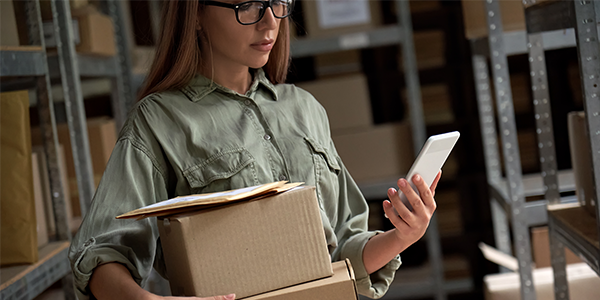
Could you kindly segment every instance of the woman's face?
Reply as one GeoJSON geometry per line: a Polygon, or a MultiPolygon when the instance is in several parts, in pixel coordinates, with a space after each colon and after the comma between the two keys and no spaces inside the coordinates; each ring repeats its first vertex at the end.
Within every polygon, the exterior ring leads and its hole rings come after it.
{"type": "MultiPolygon", "coordinates": [[[[271,9],[269,7],[265,12],[263,18],[257,23],[250,25],[241,25],[236,19],[235,11],[232,9],[214,6],[205,6],[205,10],[200,16],[202,21],[201,30],[203,31],[204,37],[209,39],[210,43],[202,39],[203,54],[208,55],[212,54],[212,63],[214,68],[227,68],[233,71],[239,68],[261,68],[267,63],[271,50],[277,39],[281,20],[274,17],[271,9]]],[[[243,2],[234,0],[222,0],[225,2],[233,4],[243,2]]]]}

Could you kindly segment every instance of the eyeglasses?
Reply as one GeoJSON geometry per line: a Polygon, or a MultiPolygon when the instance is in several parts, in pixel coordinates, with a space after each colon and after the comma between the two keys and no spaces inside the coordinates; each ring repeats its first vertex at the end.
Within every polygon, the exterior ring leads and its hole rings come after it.
{"type": "Polygon", "coordinates": [[[288,17],[292,11],[294,0],[270,0],[268,1],[249,1],[233,4],[216,1],[204,1],[204,5],[218,6],[233,9],[235,12],[237,21],[243,25],[250,25],[259,22],[263,17],[266,10],[270,7],[275,17],[281,19],[288,17]]]}

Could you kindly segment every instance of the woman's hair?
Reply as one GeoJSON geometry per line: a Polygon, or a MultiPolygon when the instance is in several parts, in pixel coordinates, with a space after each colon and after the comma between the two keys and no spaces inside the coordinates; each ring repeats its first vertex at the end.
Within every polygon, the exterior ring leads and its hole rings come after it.
{"type": "MultiPolygon", "coordinates": [[[[156,53],[151,67],[144,84],[138,95],[138,100],[143,98],[153,93],[180,88],[184,86],[195,77],[197,70],[202,58],[197,27],[200,10],[204,9],[203,0],[194,1],[186,0],[171,0],[163,4],[161,20],[161,29],[156,48],[156,53]]],[[[263,68],[269,80],[274,84],[285,82],[288,70],[290,41],[289,34],[289,20],[286,18],[281,20],[277,39],[270,54],[268,62],[263,68]]]]}

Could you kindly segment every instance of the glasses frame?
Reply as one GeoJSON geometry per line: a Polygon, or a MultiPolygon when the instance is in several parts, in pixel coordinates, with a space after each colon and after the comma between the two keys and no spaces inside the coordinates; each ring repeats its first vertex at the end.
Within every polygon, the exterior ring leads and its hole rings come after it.
{"type": "Polygon", "coordinates": [[[275,0],[263,1],[255,0],[247,1],[235,4],[225,3],[224,2],[207,0],[202,2],[206,5],[222,7],[232,9],[235,11],[236,19],[241,25],[250,25],[255,24],[261,21],[265,14],[268,8],[271,8],[274,17],[280,19],[286,18],[291,15],[292,9],[293,11],[294,0],[275,0]],[[250,2],[258,2],[263,4],[263,8],[260,12],[259,18],[255,21],[250,23],[244,23],[239,19],[239,15],[238,13],[239,7],[250,2]],[[275,15],[271,4],[275,1],[287,1],[290,8],[289,12],[287,15],[280,17],[275,15]]]}

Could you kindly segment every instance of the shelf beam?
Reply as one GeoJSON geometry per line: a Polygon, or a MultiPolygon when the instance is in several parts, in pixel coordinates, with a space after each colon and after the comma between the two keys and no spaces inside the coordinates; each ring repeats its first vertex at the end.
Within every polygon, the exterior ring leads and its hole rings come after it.
{"type": "Polygon", "coordinates": [[[403,34],[400,26],[389,26],[367,31],[359,32],[330,37],[320,38],[301,38],[291,42],[291,53],[293,57],[303,57],[340,51],[383,46],[401,43],[403,40],[403,34]]]}
{"type": "Polygon", "coordinates": [[[1,50],[0,51],[0,76],[3,77],[30,76],[41,76],[45,75],[45,70],[44,66],[45,62],[45,53],[41,51],[1,50]]]}

